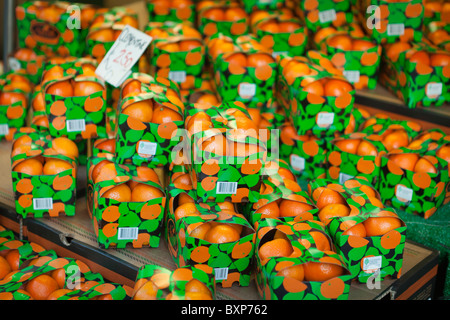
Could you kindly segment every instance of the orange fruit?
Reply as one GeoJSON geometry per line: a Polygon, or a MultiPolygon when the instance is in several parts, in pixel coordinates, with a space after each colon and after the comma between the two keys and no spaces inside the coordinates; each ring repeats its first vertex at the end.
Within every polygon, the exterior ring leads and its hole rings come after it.
{"type": "Polygon", "coordinates": [[[180,51],[190,51],[196,48],[201,47],[201,42],[197,40],[182,40],[179,44],[180,51]]]}
{"type": "Polygon", "coordinates": [[[335,146],[339,148],[341,151],[353,154],[357,154],[357,151],[361,141],[360,139],[344,139],[342,140],[338,140],[335,142],[335,146]]]}
{"type": "Polygon", "coordinates": [[[206,152],[213,153],[220,156],[225,156],[227,153],[227,141],[224,135],[220,134],[217,134],[207,139],[202,142],[201,149],[206,152]]]}
{"type": "Polygon", "coordinates": [[[278,23],[277,23],[274,21],[269,21],[262,23],[259,27],[259,29],[263,30],[263,31],[271,33],[279,33],[280,31],[278,23]]]}
{"type": "Polygon", "coordinates": [[[381,236],[394,229],[401,227],[401,223],[399,219],[394,217],[370,217],[363,222],[368,237],[377,236],[381,236]]]}
{"type": "Polygon", "coordinates": [[[313,237],[314,241],[315,244],[318,250],[323,251],[330,251],[331,249],[330,242],[326,235],[323,233],[319,231],[310,231],[309,234],[313,237]]]}
{"type": "Polygon", "coordinates": [[[162,51],[163,50],[170,52],[179,52],[180,50],[180,46],[176,43],[162,43],[164,44],[160,44],[159,47],[162,51]]]}
{"type": "Polygon", "coordinates": [[[406,131],[401,129],[397,130],[390,131],[385,134],[383,134],[383,138],[382,142],[388,151],[402,147],[406,147],[409,143],[409,137],[406,131]]]}
{"type": "Polygon", "coordinates": [[[101,84],[93,81],[77,81],[74,83],[73,90],[73,95],[76,96],[88,96],[92,94],[100,91],[104,91],[105,89],[101,84]]]}
{"type": "Polygon", "coordinates": [[[89,39],[102,42],[110,42],[114,41],[114,33],[112,29],[103,29],[94,32],[89,35],[89,39]]]}
{"type": "Polygon", "coordinates": [[[352,50],[355,51],[366,51],[369,49],[374,47],[376,45],[371,42],[366,40],[357,39],[353,39],[352,42],[352,50]]]}
{"type": "Polygon", "coordinates": [[[225,20],[225,15],[224,11],[218,8],[210,8],[212,9],[208,9],[203,12],[202,17],[215,21],[221,21],[225,20]]]}
{"type": "Polygon", "coordinates": [[[256,210],[255,213],[256,214],[261,214],[261,218],[276,218],[280,216],[280,210],[278,205],[276,201],[274,201],[264,205],[256,210]]]}
{"type": "Polygon", "coordinates": [[[239,66],[244,68],[247,67],[247,57],[245,54],[241,53],[237,53],[227,56],[224,60],[227,62],[231,64],[239,66]]]}
{"type": "Polygon", "coordinates": [[[209,230],[210,230],[212,225],[208,222],[205,222],[193,229],[189,234],[189,236],[194,237],[200,239],[205,239],[205,237],[209,230]]]}
{"type": "Polygon", "coordinates": [[[311,70],[307,64],[293,60],[290,62],[284,67],[282,72],[288,84],[292,84],[295,80],[298,77],[305,76],[303,75],[308,75],[311,71],[311,70]]]}
{"type": "Polygon", "coordinates": [[[218,106],[220,102],[219,101],[217,97],[213,94],[206,93],[202,95],[197,99],[196,103],[205,104],[212,106],[218,106]]]}
{"type": "Polygon", "coordinates": [[[279,30],[279,32],[287,33],[291,33],[297,30],[301,27],[300,24],[293,22],[287,21],[283,21],[278,24],[279,30]]]}
{"type": "Polygon", "coordinates": [[[109,160],[103,160],[94,166],[91,176],[93,182],[95,183],[106,180],[110,180],[117,176],[117,172],[113,163],[109,160]],[[102,176],[98,177],[103,169],[103,167],[108,164],[109,164],[102,176]]]}
{"type": "Polygon", "coordinates": [[[64,289],[58,289],[54,291],[48,296],[46,300],[57,300],[61,297],[73,291],[70,289],[66,289],[62,288],[64,289]]]}
{"type": "Polygon", "coordinates": [[[378,154],[378,152],[375,146],[371,143],[365,140],[361,140],[361,141],[357,148],[356,153],[357,155],[362,156],[377,156],[378,154]]]}
{"type": "Polygon", "coordinates": [[[195,204],[193,203],[186,203],[177,207],[174,212],[175,219],[178,220],[186,216],[198,215],[200,214],[195,204]]]}
{"type": "Polygon", "coordinates": [[[403,169],[406,170],[414,171],[415,166],[417,162],[419,159],[419,155],[414,153],[402,153],[398,154],[391,154],[388,159],[403,169]]]}
{"type": "Polygon", "coordinates": [[[52,140],[52,149],[56,151],[59,154],[64,155],[72,159],[78,158],[79,154],[78,146],[75,143],[75,142],[65,137],[57,137],[52,140]]]}
{"type": "Polygon", "coordinates": [[[218,202],[217,204],[221,210],[224,210],[236,212],[235,208],[233,203],[229,201],[225,201],[223,202],[218,202]]]}
{"type": "Polygon", "coordinates": [[[411,46],[408,42],[398,42],[394,43],[386,48],[386,55],[391,59],[395,61],[397,60],[400,53],[405,51],[411,48],[411,46]]]}
{"type": "Polygon", "coordinates": [[[130,202],[131,200],[131,191],[128,185],[124,183],[119,185],[115,186],[104,193],[103,193],[102,197],[104,198],[113,199],[120,202],[130,202]]]}
{"type": "Polygon", "coordinates": [[[254,53],[249,55],[248,54],[247,61],[248,67],[252,67],[256,68],[259,67],[275,62],[274,58],[271,55],[262,53],[254,53]]]}
{"type": "Polygon", "coordinates": [[[185,286],[185,292],[188,293],[201,293],[212,298],[211,290],[208,288],[206,284],[197,279],[192,279],[188,281],[185,286]]]}
{"type": "Polygon", "coordinates": [[[437,171],[434,165],[428,160],[424,157],[421,157],[416,163],[414,167],[414,172],[424,172],[433,174],[437,173],[437,171]]]}
{"type": "Polygon", "coordinates": [[[183,121],[183,118],[181,114],[171,108],[160,105],[155,105],[155,107],[153,111],[153,114],[152,123],[158,123],[156,124],[166,123],[170,123],[176,121],[183,121]]]}
{"type": "Polygon", "coordinates": [[[437,53],[433,53],[430,58],[430,62],[431,66],[440,66],[444,67],[450,65],[450,56],[449,54],[437,53]]]}
{"type": "Polygon", "coordinates": [[[42,162],[38,160],[35,158],[30,158],[32,159],[28,159],[24,160],[18,164],[14,167],[14,171],[23,173],[31,175],[41,175],[43,171],[43,167],[42,162]]]}
{"type": "Polygon", "coordinates": [[[320,80],[316,80],[303,87],[303,91],[320,96],[324,96],[325,93],[324,86],[323,86],[321,81],[320,80]]]}
{"type": "Polygon", "coordinates": [[[343,235],[349,235],[363,237],[363,238],[366,237],[366,230],[363,223],[359,223],[357,224],[356,224],[345,231],[344,230],[343,235]]]}
{"type": "Polygon", "coordinates": [[[96,148],[100,150],[109,152],[110,153],[115,153],[115,146],[116,142],[115,139],[108,139],[104,141],[95,145],[96,148]]]}
{"type": "Polygon", "coordinates": [[[46,89],[46,93],[48,94],[60,96],[65,97],[70,97],[74,96],[74,92],[73,87],[70,81],[66,80],[58,82],[52,84],[46,89]]]}
{"type": "Polygon", "coordinates": [[[2,256],[0,256],[0,280],[6,278],[4,277],[12,271],[12,270],[10,265],[6,259],[2,256]]]}
{"type": "Polygon", "coordinates": [[[144,166],[140,166],[136,168],[137,174],[137,176],[141,179],[145,181],[151,181],[161,185],[159,178],[159,177],[157,174],[154,169],[147,167],[144,166]]]}
{"type": "Polygon", "coordinates": [[[441,149],[440,147],[436,153],[436,154],[438,157],[443,159],[450,163],[450,146],[442,146],[441,149]]]}
{"type": "Polygon", "coordinates": [[[46,274],[42,274],[37,276],[26,283],[25,290],[30,293],[31,296],[36,300],[46,300],[51,293],[59,289],[58,282],[50,276],[46,274]]]}
{"type": "Polygon", "coordinates": [[[304,279],[304,270],[303,265],[295,265],[293,266],[284,268],[280,270],[277,274],[277,276],[279,276],[291,278],[295,279],[299,281],[303,281],[304,279]]]}
{"type": "Polygon", "coordinates": [[[350,210],[346,205],[339,203],[335,203],[337,204],[329,204],[325,206],[319,211],[318,216],[321,222],[325,223],[323,224],[328,224],[333,217],[342,217],[347,216],[350,214],[350,210]]]}
{"type": "Polygon", "coordinates": [[[282,238],[270,240],[261,245],[258,251],[260,259],[264,262],[267,259],[274,257],[288,257],[293,253],[293,249],[291,243],[287,240],[282,238]]]}
{"type": "Polygon", "coordinates": [[[338,265],[330,263],[325,263],[313,262],[311,261],[304,264],[304,273],[305,281],[326,281],[332,278],[337,277],[344,274],[344,268],[338,265]]]}
{"type": "Polygon", "coordinates": [[[347,35],[337,35],[332,37],[328,40],[328,44],[333,47],[342,50],[347,51],[351,51],[352,49],[352,39],[347,35]]]}
{"type": "Polygon", "coordinates": [[[232,226],[228,224],[224,223],[220,223],[210,228],[212,229],[210,229],[205,235],[205,240],[211,243],[225,243],[237,241],[240,239],[240,235],[236,229],[232,226]]]}
{"type": "Polygon", "coordinates": [[[194,199],[186,193],[180,193],[178,196],[178,205],[181,205],[187,203],[194,203],[194,199]]]}
{"type": "Polygon", "coordinates": [[[229,21],[236,21],[247,18],[247,14],[244,9],[237,7],[231,7],[233,8],[228,8],[225,12],[224,16],[224,20],[229,21]]]}
{"type": "Polygon", "coordinates": [[[156,300],[157,294],[157,293],[159,289],[153,281],[148,281],[142,285],[136,292],[133,296],[133,300],[156,300]]]}
{"type": "Polygon", "coordinates": [[[60,268],[53,270],[50,274],[50,276],[54,279],[55,279],[58,284],[59,288],[64,288],[66,283],[66,272],[64,268],[60,268]]]}
{"type": "Polygon", "coordinates": [[[10,105],[18,101],[21,101],[23,107],[27,106],[27,101],[25,97],[22,93],[8,92],[0,92],[0,105],[10,105]]]}
{"type": "Polygon", "coordinates": [[[73,169],[73,165],[68,162],[64,160],[53,158],[46,158],[45,163],[43,167],[43,174],[46,175],[53,175],[58,174],[66,170],[73,169]]]}
{"type": "Polygon", "coordinates": [[[122,109],[121,113],[132,117],[138,119],[144,123],[148,123],[152,121],[153,115],[153,101],[151,100],[142,100],[144,101],[139,101],[126,106],[124,109],[122,109]]]}
{"type": "Polygon", "coordinates": [[[418,63],[428,65],[430,65],[430,57],[427,52],[423,51],[418,51],[413,54],[409,58],[408,60],[413,63],[418,63]]]}
{"type": "Polygon", "coordinates": [[[139,80],[133,79],[135,80],[132,80],[125,85],[122,90],[122,97],[125,98],[129,96],[133,96],[138,94],[141,93],[141,83],[139,80]]]}
{"type": "Polygon", "coordinates": [[[352,86],[349,82],[337,79],[331,79],[327,80],[324,86],[324,92],[325,96],[333,96],[337,97],[343,95],[341,94],[347,93],[353,90],[352,86]]]}
{"type": "Polygon", "coordinates": [[[288,169],[281,167],[277,171],[283,181],[288,179],[289,180],[297,181],[296,180],[295,175],[288,169]]]}
{"type": "Polygon", "coordinates": [[[341,195],[336,191],[328,188],[324,188],[322,192],[320,194],[317,200],[316,205],[319,209],[321,209],[330,204],[341,204],[346,205],[346,202],[342,195],[341,195]]]}
{"type": "Polygon", "coordinates": [[[152,199],[161,198],[164,196],[163,192],[160,190],[152,186],[147,185],[142,183],[139,183],[132,189],[131,194],[131,201],[134,202],[146,202],[152,199]]]}
{"type": "Polygon", "coordinates": [[[31,49],[27,48],[20,48],[14,53],[14,57],[19,60],[24,61],[31,61],[36,59],[37,57],[36,53],[31,49]]]}
{"type": "Polygon", "coordinates": [[[309,204],[291,200],[283,199],[280,204],[279,206],[280,210],[280,216],[283,217],[293,217],[297,216],[306,211],[313,209],[313,207],[309,204]]]}

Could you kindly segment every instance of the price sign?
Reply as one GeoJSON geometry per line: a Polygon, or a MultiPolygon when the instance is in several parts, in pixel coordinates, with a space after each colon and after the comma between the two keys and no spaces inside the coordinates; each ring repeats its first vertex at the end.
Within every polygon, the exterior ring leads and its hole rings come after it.
{"type": "Polygon", "coordinates": [[[115,87],[119,87],[123,82],[131,73],[131,69],[141,56],[152,41],[152,37],[128,25],[126,25],[119,36],[96,69],[96,74],[115,87]]]}

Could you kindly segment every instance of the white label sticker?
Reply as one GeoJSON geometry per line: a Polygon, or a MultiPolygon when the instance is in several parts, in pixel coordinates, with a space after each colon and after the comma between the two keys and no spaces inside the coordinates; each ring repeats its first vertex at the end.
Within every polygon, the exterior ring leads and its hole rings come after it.
{"type": "Polygon", "coordinates": [[[75,120],[67,120],[66,123],[67,132],[81,132],[86,130],[85,121],[84,119],[79,119],[75,120]]]}
{"type": "Polygon", "coordinates": [[[131,69],[139,59],[146,49],[152,40],[152,37],[128,25],[127,24],[120,34],[120,35],[98,66],[95,73],[113,86],[118,88],[122,83],[131,73],[131,69]]]}
{"type": "Polygon", "coordinates": [[[366,272],[374,272],[382,267],[382,256],[375,256],[371,257],[367,257],[363,258],[362,269],[366,272]]]}
{"type": "Polygon", "coordinates": [[[138,147],[138,153],[141,154],[145,155],[152,156],[156,154],[157,147],[157,143],[153,142],[140,141],[138,147]]]}
{"type": "Polygon", "coordinates": [[[331,125],[334,121],[334,117],[335,115],[334,113],[326,112],[320,112],[317,117],[317,124],[320,126],[327,126],[331,125]]]}
{"type": "Polygon", "coordinates": [[[396,195],[397,199],[403,202],[408,202],[412,200],[413,196],[413,190],[407,187],[401,185],[397,185],[396,190],[396,195]]]}
{"type": "Polygon", "coordinates": [[[215,278],[217,280],[226,280],[228,276],[228,268],[214,268],[215,278]]]}
{"type": "Polygon", "coordinates": [[[0,124],[0,135],[7,135],[9,132],[9,128],[8,124],[0,124]]]}
{"type": "Polygon", "coordinates": [[[53,209],[53,199],[51,198],[33,198],[33,209],[36,210],[49,210],[53,209]]]}
{"type": "Polygon", "coordinates": [[[403,35],[405,31],[405,27],[403,23],[398,23],[394,24],[388,24],[387,28],[387,32],[388,36],[399,36],[403,35]]]}
{"type": "Polygon", "coordinates": [[[19,60],[13,57],[9,57],[8,60],[8,64],[10,69],[14,71],[21,69],[21,64],[19,60]]]}
{"type": "Polygon", "coordinates": [[[333,21],[337,18],[335,9],[330,9],[328,10],[327,10],[319,12],[319,19],[321,23],[325,23],[333,21]]]}
{"type": "Polygon", "coordinates": [[[354,83],[358,83],[360,79],[360,71],[356,70],[344,70],[343,72],[345,77],[346,77],[349,82],[354,83]]]}
{"type": "Polygon", "coordinates": [[[342,184],[346,182],[348,180],[354,178],[354,176],[344,173],[340,173],[339,176],[339,183],[342,184]]]}
{"type": "Polygon", "coordinates": [[[241,83],[239,86],[239,94],[241,97],[242,98],[249,98],[255,96],[256,92],[256,84],[248,83],[241,83]]]}
{"type": "Polygon", "coordinates": [[[294,154],[291,154],[290,159],[290,163],[292,168],[297,171],[303,171],[305,168],[305,160],[304,158],[294,154]]]}
{"type": "Polygon", "coordinates": [[[177,83],[184,83],[186,80],[186,71],[169,71],[169,79],[177,83]]]}
{"type": "Polygon", "coordinates": [[[216,193],[219,194],[235,194],[237,193],[237,189],[238,183],[236,182],[217,182],[216,193]]]}
{"type": "Polygon", "coordinates": [[[118,228],[118,240],[134,240],[138,239],[138,228],[136,227],[120,227],[122,228],[118,228]]]}
{"type": "Polygon", "coordinates": [[[437,97],[441,95],[442,94],[443,84],[441,83],[428,83],[426,87],[426,93],[428,97],[437,97]]]}

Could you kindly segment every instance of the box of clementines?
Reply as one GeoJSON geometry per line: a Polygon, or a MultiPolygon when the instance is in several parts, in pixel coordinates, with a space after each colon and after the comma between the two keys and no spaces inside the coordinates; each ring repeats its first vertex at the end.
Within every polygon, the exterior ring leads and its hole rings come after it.
{"type": "Polygon", "coordinates": [[[44,71],[41,84],[44,96],[46,110],[49,126],[49,133],[54,137],[58,137],[65,136],[73,140],[78,140],[102,137],[106,137],[106,83],[95,74],[97,63],[93,60],[89,58],[80,58],[69,61],[64,61],[60,64],[47,64],[44,71]]]}
{"type": "Polygon", "coordinates": [[[219,202],[227,200],[234,202],[253,202],[257,201],[262,179],[263,165],[267,155],[267,148],[265,144],[259,137],[259,131],[252,119],[244,104],[237,102],[224,102],[218,108],[200,104],[186,105],[186,127],[184,141],[188,162],[187,164],[199,202],[215,201],[219,202]]]}
{"type": "Polygon", "coordinates": [[[279,152],[281,160],[282,159],[289,164],[292,171],[296,176],[302,179],[312,179],[326,173],[327,167],[327,160],[328,144],[334,137],[330,137],[318,138],[317,136],[309,134],[302,135],[298,135],[293,125],[289,123],[285,123],[280,128],[280,140],[281,142],[279,152]]]}
{"type": "Polygon", "coordinates": [[[406,238],[406,225],[397,214],[393,208],[384,206],[380,195],[372,185],[362,177],[347,180],[341,184],[328,179],[316,179],[310,182],[308,188],[312,199],[315,203],[319,210],[318,217],[326,226],[328,232],[332,238],[337,251],[343,258],[352,274],[359,282],[364,283],[368,281],[380,281],[388,277],[396,278],[400,276],[403,259],[403,254],[406,238]]]}
{"type": "MultiPolygon", "coordinates": [[[[162,234],[163,219],[166,202],[165,191],[155,171],[149,167],[119,164],[113,159],[96,157],[88,160],[88,181],[92,184],[92,221],[98,244],[102,248],[123,248],[128,247],[139,248],[146,247],[155,248],[159,246],[162,234]]],[[[87,187],[89,192],[91,187],[87,187]]]]}
{"type": "Polygon", "coordinates": [[[133,290],[132,297],[133,300],[215,300],[215,284],[213,269],[198,268],[194,266],[185,266],[171,270],[155,265],[148,264],[139,268],[133,290]]]}
{"type": "Polygon", "coordinates": [[[32,49],[38,54],[42,54],[48,56],[73,56],[80,57],[85,53],[86,45],[86,36],[89,24],[92,20],[96,11],[96,7],[94,5],[78,3],[72,3],[56,1],[26,1],[17,6],[15,11],[16,15],[18,35],[19,47],[32,49]]]}
{"type": "Polygon", "coordinates": [[[337,134],[342,134],[348,126],[355,99],[355,88],[345,77],[333,74],[327,71],[322,67],[313,63],[309,59],[302,57],[289,57],[281,54],[278,58],[278,64],[279,68],[277,86],[277,100],[284,109],[289,121],[294,127],[299,135],[312,134],[320,138],[333,136],[337,134]]]}
{"type": "Polygon", "coordinates": [[[224,102],[240,101],[250,108],[263,108],[274,99],[274,91],[276,86],[277,72],[277,66],[276,61],[272,56],[271,52],[267,50],[261,51],[253,49],[242,50],[226,53],[217,57],[214,63],[214,71],[217,90],[218,94],[224,102]]]}
{"type": "Polygon", "coordinates": [[[41,133],[32,128],[24,127],[15,133],[11,153],[11,163],[12,183],[15,199],[15,208],[18,215],[24,218],[31,217],[37,218],[45,216],[56,217],[61,215],[74,216],[76,202],[78,157],[79,153],[77,145],[71,140],[65,137],[52,138],[46,133],[41,133]]]}
{"type": "Polygon", "coordinates": [[[152,22],[146,26],[146,34],[155,34],[156,36],[150,45],[148,56],[150,64],[150,73],[158,77],[167,78],[177,83],[182,90],[187,90],[201,87],[203,81],[202,76],[205,63],[205,46],[201,34],[196,30],[192,31],[192,27],[179,24],[172,24],[168,23],[162,24],[163,25],[152,22]],[[151,30],[156,27],[159,30],[151,30]]]}
{"type": "Polygon", "coordinates": [[[4,139],[8,141],[12,140],[15,132],[26,124],[26,119],[29,109],[32,92],[32,84],[25,75],[25,70],[19,69],[19,70],[10,72],[0,75],[0,139],[4,139]]]}
{"type": "Polygon", "coordinates": [[[409,108],[436,106],[440,106],[450,101],[450,53],[423,42],[421,43],[410,43],[402,44],[396,43],[387,45],[382,58],[384,63],[381,71],[380,78],[381,83],[402,100],[409,108]]]}
{"type": "Polygon", "coordinates": [[[448,154],[449,146],[449,141],[444,139],[436,141],[429,139],[425,139],[420,146],[398,148],[382,156],[379,187],[381,198],[386,204],[403,211],[421,216],[426,219],[432,216],[438,208],[442,206],[446,200],[446,190],[448,189],[450,181],[449,174],[449,158],[448,154]],[[429,149],[429,145],[435,145],[435,149],[429,149]]]}
{"type": "Polygon", "coordinates": [[[200,265],[204,265],[213,269],[215,282],[225,288],[230,287],[235,283],[240,286],[249,286],[253,268],[254,238],[255,231],[244,215],[239,212],[234,204],[228,201],[220,202],[208,202],[198,203],[194,202],[195,197],[188,189],[187,175],[181,175],[174,178],[172,183],[168,185],[169,205],[166,215],[167,243],[169,251],[178,267],[200,265]]]}
{"type": "Polygon", "coordinates": [[[266,300],[347,300],[350,289],[350,285],[353,278],[342,256],[334,251],[334,247],[323,223],[313,220],[297,221],[293,220],[289,222],[268,218],[262,220],[258,226],[255,245],[256,264],[255,277],[259,295],[266,300]]]}
{"type": "Polygon", "coordinates": [[[353,22],[352,1],[350,0],[324,0],[320,1],[300,0],[294,0],[294,11],[304,22],[307,28],[312,32],[316,32],[322,28],[329,26],[339,27],[353,22]]]}
{"type": "Polygon", "coordinates": [[[147,164],[153,167],[162,166],[172,163],[172,149],[180,143],[180,135],[179,130],[183,128],[184,122],[184,104],[181,100],[178,88],[175,82],[165,78],[158,77],[154,78],[148,74],[134,73],[121,85],[120,103],[117,109],[115,137],[116,137],[115,158],[119,164],[128,163],[139,165],[147,164]]]}
{"type": "Polygon", "coordinates": [[[386,146],[379,140],[373,140],[373,138],[377,139],[381,136],[375,135],[370,135],[360,132],[355,132],[350,134],[337,137],[330,142],[327,157],[328,166],[327,167],[327,178],[343,183],[348,179],[357,176],[364,176],[376,188],[378,187],[381,156],[387,152],[386,146]]]}
{"type": "Polygon", "coordinates": [[[251,26],[251,29],[259,40],[262,45],[270,49],[271,52],[274,57],[282,53],[292,56],[302,56],[306,50],[306,47],[308,43],[308,33],[306,29],[298,18],[289,18],[278,15],[268,15],[267,17],[259,19],[251,26]]]}
{"type": "Polygon", "coordinates": [[[433,44],[446,51],[450,51],[450,23],[440,21],[438,22],[432,22],[428,24],[425,30],[425,37],[433,44]]]}
{"type": "Polygon", "coordinates": [[[387,0],[362,0],[360,4],[359,19],[363,27],[369,36],[380,44],[385,43],[392,43],[397,41],[408,42],[419,42],[422,40],[423,30],[424,8],[423,1],[417,0],[411,0],[399,2],[395,2],[387,0]]]}
{"type": "MultiPolygon", "coordinates": [[[[279,166],[279,170],[273,174],[271,171],[267,178],[263,180],[261,189],[260,198],[256,203],[247,203],[244,213],[247,219],[252,225],[256,229],[262,219],[268,218],[279,219],[283,221],[290,221],[295,219],[296,221],[311,220],[318,220],[317,215],[317,210],[306,190],[302,190],[301,186],[299,185],[295,176],[287,166],[279,166]]],[[[270,168],[265,170],[272,171],[270,168]]]]}
{"type": "Polygon", "coordinates": [[[41,78],[44,65],[46,61],[46,56],[42,54],[38,54],[29,48],[19,48],[9,55],[7,62],[10,70],[16,71],[21,69],[26,71],[26,74],[31,83],[36,85],[40,83],[41,78]]]}
{"type": "Polygon", "coordinates": [[[164,22],[168,21],[172,22],[189,23],[193,25],[196,23],[196,6],[194,1],[176,1],[172,0],[168,1],[164,1],[146,0],[146,3],[149,15],[149,21],[164,22]]]}
{"type": "Polygon", "coordinates": [[[198,29],[206,38],[214,35],[218,33],[222,33],[227,36],[234,38],[247,34],[249,30],[248,19],[248,15],[237,0],[222,1],[218,0],[212,1],[202,1],[197,7],[197,21],[198,29]]]}

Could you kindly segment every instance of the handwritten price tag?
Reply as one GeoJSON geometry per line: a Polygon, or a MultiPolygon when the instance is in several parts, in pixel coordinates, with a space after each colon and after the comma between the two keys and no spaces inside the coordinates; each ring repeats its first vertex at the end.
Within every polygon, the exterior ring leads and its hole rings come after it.
{"type": "Polygon", "coordinates": [[[115,87],[119,87],[122,83],[131,73],[131,69],[136,62],[137,62],[148,46],[152,42],[152,37],[128,25],[126,25],[122,32],[109,51],[108,51],[96,70],[96,74],[115,87]]]}

